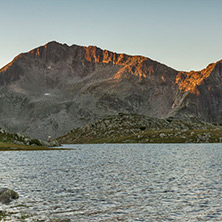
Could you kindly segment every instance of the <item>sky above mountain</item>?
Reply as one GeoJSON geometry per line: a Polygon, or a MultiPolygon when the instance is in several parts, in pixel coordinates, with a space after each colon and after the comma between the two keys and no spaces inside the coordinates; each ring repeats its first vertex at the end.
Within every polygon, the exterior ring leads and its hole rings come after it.
{"type": "Polygon", "coordinates": [[[75,44],[88,46],[89,45],[95,45],[103,49],[134,55],[142,55],[158,61],[178,70],[190,71],[191,70],[199,70],[205,67],[210,63],[220,60],[222,57],[222,31],[221,27],[222,15],[221,11],[222,5],[222,0],[111,0],[107,1],[103,0],[40,0],[36,1],[32,0],[0,0],[1,5],[0,22],[1,31],[0,40],[0,67],[5,65],[21,52],[25,52],[53,40],[70,45],[75,44]]]}

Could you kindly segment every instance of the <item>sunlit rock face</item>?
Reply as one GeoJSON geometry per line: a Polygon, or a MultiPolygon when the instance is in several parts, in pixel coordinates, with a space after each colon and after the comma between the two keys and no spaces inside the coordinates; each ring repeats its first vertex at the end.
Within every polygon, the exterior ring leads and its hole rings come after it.
{"type": "Polygon", "coordinates": [[[44,46],[34,49],[27,53],[20,54],[9,64],[0,70],[0,127],[13,131],[25,133],[32,137],[46,139],[49,135],[56,137],[66,133],[75,127],[82,126],[91,121],[108,115],[120,113],[135,113],[155,117],[165,118],[169,116],[187,116],[194,115],[208,120],[217,121],[222,120],[219,116],[221,100],[220,91],[221,63],[212,64],[204,71],[187,73],[178,71],[145,57],[114,53],[106,50],[102,50],[94,46],[84,47],[74,45],[70,46],[54,42],[50,42],[44,46]]]}
{"type": "Polygon", "coordinates": [[[222,60],[215,63],[211,64],[206,68],[201,71],[197,72],[193,72],[187,73],[183,72],[178,74],[176,82],[178,83],[179,89],[183,91],[188,93],[180,107],[178,107],[177,114],[179,116],[189,115],[196,116],[210,122],[222,123],[222,60]]]}

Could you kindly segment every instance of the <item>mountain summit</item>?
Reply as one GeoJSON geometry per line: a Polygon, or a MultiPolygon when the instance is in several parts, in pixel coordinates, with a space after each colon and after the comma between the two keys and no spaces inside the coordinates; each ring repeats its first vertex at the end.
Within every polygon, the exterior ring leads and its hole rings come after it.
{"type": "Polygon", "coordinates": [[[195,116],[205,120],[222,123],[222,93],[221,80],[222,76],[221,69],[222,60],[209,66],[204,70],[197,72],[180,72],[165,65],[142,56],[131,56],[124,54],[120,54],[98,48],[94,46],[84,47],[76,45],[70,46],[53,41],[45,45],[19,55],[10,63],[0,70],[0,127],[16,132],[24,132],[30,136],[45,139],[50,135],[56,137],[61,135],[76,127],[82,126],[96,119],[119,113],[136,113],[152,117],[165,118],[173,115],[181,118],[195,116]]]}

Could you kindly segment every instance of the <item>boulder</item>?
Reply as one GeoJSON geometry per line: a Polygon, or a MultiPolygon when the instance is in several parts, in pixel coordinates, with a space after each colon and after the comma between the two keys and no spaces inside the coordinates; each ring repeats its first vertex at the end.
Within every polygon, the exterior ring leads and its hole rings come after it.
{"type": "Polygon", "coordinates": [[[11,202],[12,200],[16,199],[20,198],[19,197],[18,193],[14,191],[7,188],[0,188],[0,202],[4,204],[7,204],[11,202]]]}
{"type": "Polygon", "coordinates": [[[43,146],[52,147],[56,147],[61,145],[57,140],[53,140],[51,141],[40,141],[43,146]]]}
{"type": "Polygon", "coordinates": [[[0,128],[0,132],[1,134],[5,134],[6,132],[6,131],[0,128]]]}
{"type": "Polygon", "coordinates": [[[167,137],[167,134],[163,133],[161,133],[158,135],[162,138],[167,137]]]}
{"type": "Polygon", "coordinates": [[[50,142],[50,146],[53,147],[60,146],[60,143],[56,140],[54,140],[50,142]]]}

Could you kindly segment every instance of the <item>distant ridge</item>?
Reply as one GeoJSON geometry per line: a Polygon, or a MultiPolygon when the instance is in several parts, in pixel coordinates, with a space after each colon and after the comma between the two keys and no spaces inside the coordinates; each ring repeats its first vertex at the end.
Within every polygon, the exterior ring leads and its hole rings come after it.
{"type": "Polygon", "coordinates": [[[132,56],[116,53],[93,46],[86,47],[75,45],[70,46],[53,41],[27,52],[20,54],[10,63],[0,70],[0,100],[1,104],[0,111],[0,127],[16,132],[23,132],[32,137],[46,139],[48,135],[55,137],[61,136],[75,127],[82,126],[94,120],[119,113],[135,113],[152,117],[163,118],[174,116],[181,118],[192,117],[197,117],[210,122],[222,123],[222,85],[221,60],[210,65],[201,71],[181,72],[173,69],[165,65],[142,56],[132,56]]]}

